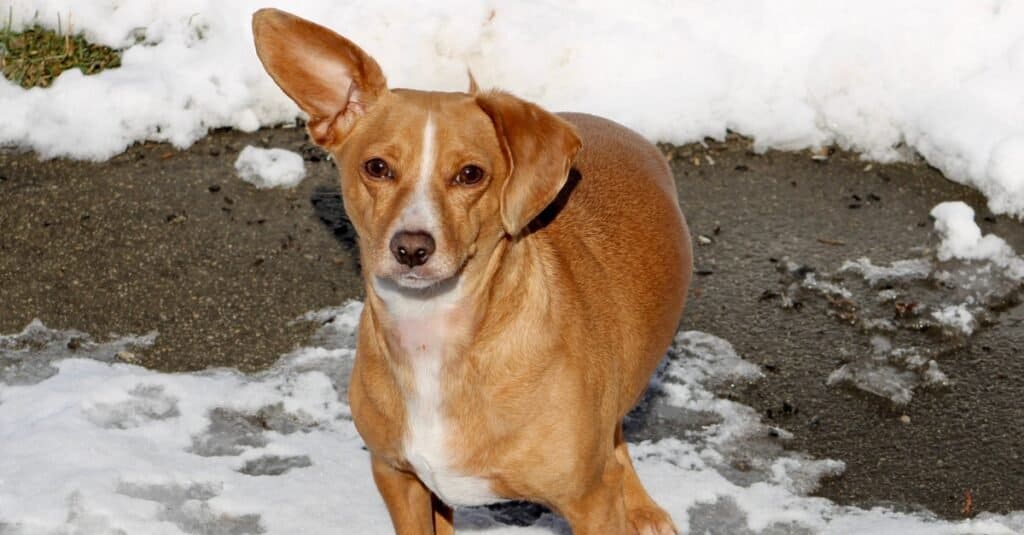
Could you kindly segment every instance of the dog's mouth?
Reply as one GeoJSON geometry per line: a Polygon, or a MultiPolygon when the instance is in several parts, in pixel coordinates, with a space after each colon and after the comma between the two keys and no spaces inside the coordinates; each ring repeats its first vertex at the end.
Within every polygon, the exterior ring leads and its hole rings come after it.
{"type": "Polygon", "coordinates": [[[473,255],[469,254],[460,259],[450,258],[432,258],[427,264],[412,267],[389,261],[385,268],[376,273],[376,278],[381,281],[387,281],[396,287],[408,290],[427,290],[448,284],[452,281],[458,279],[473,255]]]}
{"type": "Polygon", "coordinates": [[[422,290],[439,284],[452,277],[439,277],[435,275],[418,273],[414,268],[404,273],[401,273],[391,279],[398,285],[404,288],[422,290]]]}
{"type": "Polygon", "coordinates": [[[409,290],[426,290],[443,285],[459,276],[462,270],[462,264],[454,269],[444,269],[439,266],[432,266],[426,265],[417,267],[393,266],[384,272],[377,275],[378,280],[385,280],[397,287],[409,290]]]}
{"type": "Polygon", "coordinates": [[[407,299],[420,300],[427,300],[450,292],[458,286],[461,276],[461,271],[451,276],[439,278],[428,278],[411,273],[395,276],[375,276],[375,286],[377,290],[399,295],[407,299]]]}

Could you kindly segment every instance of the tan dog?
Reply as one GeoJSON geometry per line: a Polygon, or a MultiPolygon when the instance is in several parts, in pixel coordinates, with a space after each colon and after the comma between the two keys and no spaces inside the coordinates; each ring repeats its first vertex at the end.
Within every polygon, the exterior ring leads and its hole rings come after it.
{"type": "Polygon", "coordinates": [[[674,534],[671,518],[648,496],[632,466],[620,425],[623,417],[638,400],[678,327],[691,272],[691,245],[670,172],[660,152],[636,134],[608,120],[583,114],[553,114],[503,92],[479,92],[472,81],[468,94],[389,89],[378,64],[357,46],[326,28],[280,11],[267,9],[255,13],[253,27],[258,55],[277,84],[309,115],[308,128],[313,140],[330,151],[338,162],[345,208],[358,234],[367,294],[349,395],[354,421],[371,453],[374,478],[399,534],[452,534],[452,507],[518,499],[541,503],[564,515],[576,534],[674,534]]]}

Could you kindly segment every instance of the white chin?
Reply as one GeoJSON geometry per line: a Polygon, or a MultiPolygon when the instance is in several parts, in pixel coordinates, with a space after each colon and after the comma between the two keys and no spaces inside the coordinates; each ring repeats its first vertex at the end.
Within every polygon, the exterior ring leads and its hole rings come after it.
{"type": "Polygon", "coordinates": [[[407,274],[398,276],[393,280],[401,287],[412,289],[424,289],[433,286],[441,280],[432,278],[423,278],[407,274]]]}

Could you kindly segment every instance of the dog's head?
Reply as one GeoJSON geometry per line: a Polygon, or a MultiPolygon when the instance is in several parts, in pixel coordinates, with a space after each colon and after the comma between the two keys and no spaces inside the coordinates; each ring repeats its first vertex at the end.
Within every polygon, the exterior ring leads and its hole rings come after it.
{"type": "Polygon", "coordinates": [[[515,238],[557,195],[565,183],[581,142],[570,124],[534,105],[502,92],[479,93],[471,81],[469,93],[445,93],[390,89],[377,62],[353,43],[326,28],[278,10],[264,9],[254,14],[253,27],[257,53],[271,77],[309,116],[307,127],[313,141],[332,152],[338,164],[346,210],[358,234],[366,274],[411,289],[428,288],[458,276],[473,257],[485,257],[503,238],[515,238]]]}

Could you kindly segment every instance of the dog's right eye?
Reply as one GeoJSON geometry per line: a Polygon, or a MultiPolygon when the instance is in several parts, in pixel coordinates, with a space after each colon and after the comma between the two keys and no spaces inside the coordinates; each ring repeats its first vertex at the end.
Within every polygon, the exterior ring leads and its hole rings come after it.
{"type": "Polygon", "coordinates": [[[378,179],[390,179],[395,177],[387,162],[380,158],[372,158],[364,163],[364,169],[369,176],[378,179]]]}

